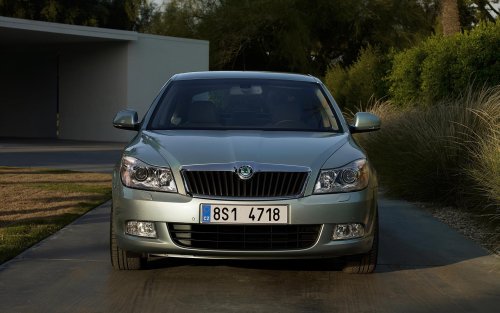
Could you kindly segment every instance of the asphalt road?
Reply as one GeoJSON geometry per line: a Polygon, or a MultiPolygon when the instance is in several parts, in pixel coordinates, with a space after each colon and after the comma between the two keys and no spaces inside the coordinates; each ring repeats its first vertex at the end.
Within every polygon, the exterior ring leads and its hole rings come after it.
{"type": "MultiPolygon", "coordinates": [[[[112,270],[109,261],[109,203],[101,206],[12,260],[0,266],[0,312],[248,312],[498,312],[500,307],[500,258],[490,255],[480,247],[419,209],[406,202],[382,199],[380,203],[380,252],[377,272],[371,275],[349,275],[342,273],[334,261],[227,261],[184,259],[161,259],[151,262],[149,270],[133,272],[119,272],[112,270]]],[[[12,141],[0,140],[0,165],[46,167],[108,172],[119,157],[122,144],[57,141],[12,141]]]]}

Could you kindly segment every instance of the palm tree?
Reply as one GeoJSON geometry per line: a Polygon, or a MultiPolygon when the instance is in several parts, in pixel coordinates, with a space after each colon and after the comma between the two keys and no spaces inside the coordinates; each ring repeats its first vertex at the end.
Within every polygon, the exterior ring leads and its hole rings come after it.
{"type": "Polygon", "coordinates": [[[461,31],[461,28],[459,16],[459,13],[457,0],[441,0],[441,19],[443,34],[445,36],[449,36],[461,31]]]}

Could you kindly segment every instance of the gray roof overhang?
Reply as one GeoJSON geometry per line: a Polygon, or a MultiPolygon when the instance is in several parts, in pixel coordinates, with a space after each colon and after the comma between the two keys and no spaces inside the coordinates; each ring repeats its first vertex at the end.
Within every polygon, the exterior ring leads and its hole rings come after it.
{"type": "Polygon", "coordinates": [[[36,44],[57,44],[87,42],[120,41],[136,41],[140,35],[136,32],[84,26],[71,25],[30,20],[6,17],[0,16],[0,46],[13,45],[36,44]]]}

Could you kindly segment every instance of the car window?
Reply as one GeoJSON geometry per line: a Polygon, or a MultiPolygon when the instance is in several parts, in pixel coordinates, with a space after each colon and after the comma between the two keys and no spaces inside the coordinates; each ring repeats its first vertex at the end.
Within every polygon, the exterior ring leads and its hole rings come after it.
{"type": "Polygon", "coordinates": [[[247,129],[272,130],[325,131],[339,131],[338,120],[329,102],[318,85],[314,83],[304,82],[272,80],[237,79],[215,79],[207,80],[174,81],[162,97],[151,118],[148,129],[247,129]]]}

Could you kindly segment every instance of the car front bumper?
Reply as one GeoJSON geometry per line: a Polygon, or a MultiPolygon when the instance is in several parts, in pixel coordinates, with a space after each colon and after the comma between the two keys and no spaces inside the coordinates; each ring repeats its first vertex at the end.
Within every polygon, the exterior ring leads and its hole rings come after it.
{"type": "Polygon", "coordinates": [[[325,258],[364,253],[369,251],[372,247],[376,218],[377,202],[376,188],[368,189],[356,192],[336,194],[313,195],[295,199],[256,201],[227,201],[195,198],[185,195],[145,191],[128,188],[118,183],[113,187],[113,206],[112,210],[115,235],[119,247],[128,251],[146,254],[173,257],[240,259],[325,258]],[[302,225],[321,225],[320,232],[317,240],[311,247],[303,249],[269,250],[256,251],[203,249],[178,246],[173,240],[167,227],[167,223],[200,224],[200,208],[202,203],[213,203],[231,205],[239,204],[264,205],[289,205],[289,224],[302,225]],[[343,240],[331,240],[334,226],[340,223],[362,223],[365,227],[365,236],[360,238],[343,240]],[[149,238],[132,236],[125,233],[125,223],[130,220],[145,221],[151,221],[155,223],[157,238],[149,238]]]}

